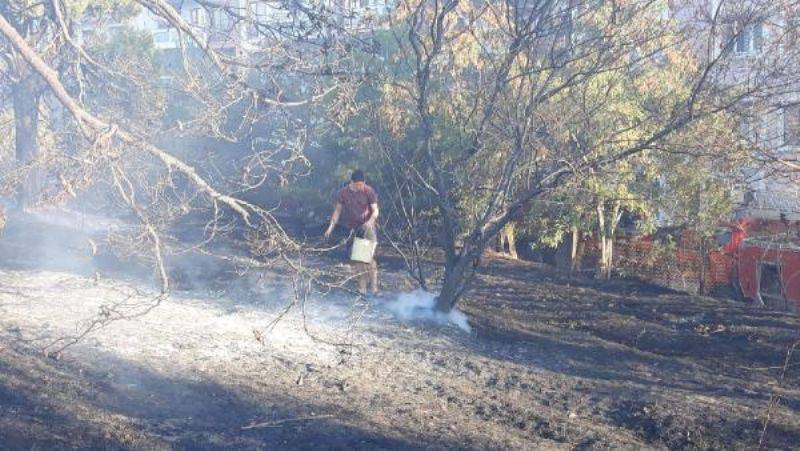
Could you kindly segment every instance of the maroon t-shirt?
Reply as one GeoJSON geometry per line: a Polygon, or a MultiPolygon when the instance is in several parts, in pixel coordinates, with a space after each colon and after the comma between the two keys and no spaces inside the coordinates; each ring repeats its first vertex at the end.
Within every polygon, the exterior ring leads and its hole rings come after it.
{"type": "Polygon", "coordinates": [[[351,189],[349,185],[340,191],[337,197],[337,202],[342,205],[341,214],[339,222],[349,228],[354,229],[364,224],[370,217],[372,213],[371,205],[377,203],[377,195],[372,187],[365,185],[363,190],[356,191],[351,189]]]}

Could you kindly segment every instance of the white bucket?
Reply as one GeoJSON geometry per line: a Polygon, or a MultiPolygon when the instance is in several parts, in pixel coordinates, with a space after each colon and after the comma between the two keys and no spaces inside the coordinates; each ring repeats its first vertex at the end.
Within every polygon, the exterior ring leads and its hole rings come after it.
{"type": "Polygon", "coordinates": [[[362,238],[354,237],[352,246],[350,259],[357,262],[368,263],[372,262],[376,248],[377,242],[362,238]]]}

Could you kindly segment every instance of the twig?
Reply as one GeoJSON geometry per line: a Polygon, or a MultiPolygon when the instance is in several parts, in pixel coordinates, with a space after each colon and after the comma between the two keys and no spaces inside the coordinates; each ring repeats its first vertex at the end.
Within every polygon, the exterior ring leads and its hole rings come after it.
{"type": "MultiPolygon", "coordinates": [[[[758,448],[759,450],[764,449],[767,430],[770,423],[774,408],[779,404],[781,398],[779,394],[773,393],[770,398],[759,441],[758,448]]],[[[778,382],[777,389],[781,389],[783,385],[787,371],[790,366],[791,357],[795,349],[800,343],[800,338],[790,345],[786,353],[784,364],[778,382]]]]}
{"type": "Polygon", "coordinates": [[[781,366],[759,367],[749,367],[739,366],[739,368],[744,370],[751,371],[760,371],[781,370],[787,368],[795,367],[800,366],[800,362],[792,364],[785,366],[787,367],[781,366]]]}
{"type": "Polygon", "coordinates": [[[278,427],[279,426],[288,423],[301,421],[314,420],[328,418],[332,418],[334,415],[318,415],[320,416],[315,416],[292,418],[285,419],[267,422],[258,423],[245,426],[241,427],[241,430],[248,430],[260,428],[278,427]]]}

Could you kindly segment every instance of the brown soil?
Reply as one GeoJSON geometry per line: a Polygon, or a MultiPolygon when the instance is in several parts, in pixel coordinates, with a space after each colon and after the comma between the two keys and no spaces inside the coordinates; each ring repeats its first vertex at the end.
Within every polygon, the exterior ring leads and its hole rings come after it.
{"type": "MultiPolygon", "coordinates": [[[[782,383],[779,378],[789,343],[798,339],[800,320],[795,316],[752,308],[729,300],[684,295],[633,282],[570,281],[566,276],[532,264],[497,259],[490,261],[461,307],[475,327],[471,334],[449,326],[398,322],[384,307],[395,298],[391,294],[364,304],[334,294],[309,301],[304,312],[296,307],[260,342],[254,338],[284,307],[288,297],[277,281],[254,277],[238,280],[224,290],[197,288],[177,294],[145,316],[116,323],[93,334],[55,360],[42,356],[38,349],[55,338],[74,332],[77,324],[94,317],[102,306],[115,301],[150,299],[137,282],[96,278],[68,269],[35,270],[18,264],[0,271],[0,449],[112,449],[433,448],[708,449],[757,447],[771,396],[781,397],[772,411],[764,447],[790,450],[800,444],[800,354],[793,360],[782,383]]],[[[398,269],[388,269],[388,289],[405,290],[408,283],[398,269]]]]}

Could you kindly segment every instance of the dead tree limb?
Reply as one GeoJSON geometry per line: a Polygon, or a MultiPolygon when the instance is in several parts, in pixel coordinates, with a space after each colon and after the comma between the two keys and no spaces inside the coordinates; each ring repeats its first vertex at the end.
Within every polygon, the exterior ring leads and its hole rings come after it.
{"type": "Polygon", "coordinates": [[[252,205],[236,198],[220,193],[198,174],[195,168],[171,154],[126,130],[119,127],[115,124],[108,123],[88,112],[66,91],[57,74],[22,37],[10,24],[3,15],[0,15],[0,34],[4,35],[11,45],[36,72],[42,77],[58,100],[74,117],[88,138],[95,138],[106,133],[109,138],[115,136],[125,143],[138,146],[161,161],[170,170],[174,169],[186,176],[197,188],[213,200],[224,204],[240,215],[245,222],[251,226],[250,215],[256,209],[252,205]]]}

